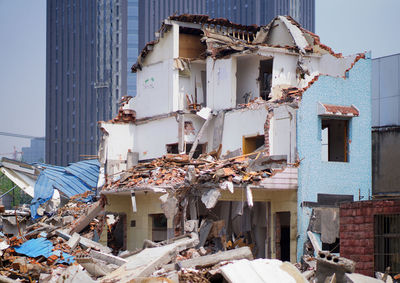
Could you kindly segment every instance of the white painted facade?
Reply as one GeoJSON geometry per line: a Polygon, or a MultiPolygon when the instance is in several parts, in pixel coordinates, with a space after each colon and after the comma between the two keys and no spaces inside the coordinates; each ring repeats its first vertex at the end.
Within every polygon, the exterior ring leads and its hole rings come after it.
{"type": "Polygon", "coordinates": [[[137,152],[140,161],[161,157],[167,153],[167,145],[177,144],[179,149],[184,149],[186,144],[192,144],[206,120],[197,116],[194,110],[190,111],[187,96],[202,106],[212,109],[213,116],[199,141],[205,148],[205,153],[214,150],[221,144],[222,148],[221,155],[243,148],[243,138],[264,135],[264,125],[267,119],[268,113],[272,111],[268,132],[269,150],[271,155],[288,155],[288,162],[296,162],[296,109],[286,105],[270,110],[265,103],[255,107],[240,108],[239,105],[260,98],[260,60],[272,59],[271,100],[282,99],[284,89],[293,88],[304,89],[317,76],[321,74],[339,77],[345,77],[345,71],[351,68],[356,56],[343,57],[335,56],[319,46],[310,44],[314,51],[306,54],[304,51],[311,39],[309,34],[303,34],[297,27],[291,26],[289,22],[280,19],[280,23],[270,32],[267,43],[280,46],[297,45],[299,51],[295,52],[286,48],[272,47],[265,44],[253,45],[255,50],[234,53],[219,59],[213,59],[210,55],[205,59],[183,58],[180,53],[182,48],[191,46],[180,46],[180,23],[185,28],[189,23],[172,22],[167,25],[158,41],[140,60],[140,67],[137,71],[137,96],[129,101],[123,108],[135,110],[136,114],[136,123],[122,124],[102,121],[101,126],[107,134],[104,155],[106,160],[119,163],[117,171],[125,170],[127,151],[137,152]],[[190,133],[184,133],[185,122],[190,122],[192,129],[190,133]],[[220,112],[225,112],[224,118],[217,121],[216,117],[220,112]]]}

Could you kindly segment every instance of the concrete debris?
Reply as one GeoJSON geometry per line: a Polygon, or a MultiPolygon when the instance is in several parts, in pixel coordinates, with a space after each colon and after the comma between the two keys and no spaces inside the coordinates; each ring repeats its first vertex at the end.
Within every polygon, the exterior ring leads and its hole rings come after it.
{"type": "Polygon", "coordinates": [[[262,283],[266,282],[271,283],[279,283],[283,282],[292,283],[304,283],[309,281],[302,275],[298,269],[288,262],[283,262],[279,260],[271,259],[258,259],[251,261],[247,259],[241,259],[220,267],[221,273],[226,280],[233,283],[246,282],[262,283]]]}
{"type": "Polygon", "coordinates": [[[213,208],[216,204],[221,194],[219,190],[217,189],[211,189],[202,195],[201,199],[202,201],[205,205],[207,209],[209,209],[213,208]]]}

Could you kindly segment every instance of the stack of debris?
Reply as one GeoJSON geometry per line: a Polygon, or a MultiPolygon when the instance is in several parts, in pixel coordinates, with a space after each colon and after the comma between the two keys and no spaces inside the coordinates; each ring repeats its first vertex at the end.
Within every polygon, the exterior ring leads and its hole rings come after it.
{"type": "Polygon", "coordinates": [[[117,190],[121,187],[125,188],[154,186],[157,187],[171,187],[180,186],[186,182],[189,184],[203,187],[210,183],[219,183],[222,188],[233,189],[233,182],[237,185],[257,184],[264,179],[272,176],[286,167],[292,165],[287,165],[286,160],[286,156],[265,156],[265,149],[259,151],[226,159],[218,160],[213,155],[203,155],[196,159],[189,159],[189,156],[185,154],[168,154],[162,158],[156,159],[146,163],[141,163],[131,168],[124,173],[118,181],[108,183],[102,190],[117,190]]]}
{"type": "MultiPolygon", "coordinates": [[[[310,282],[392,282],[390,276],[383,274],[378,275],[386,280],[376,279],[353,273],[355,265],[353,261],[320,250],[314,243],[317,257],[305,256],[303,266],[272,259],[253,259],[253,253],[250,246],[238,240],[232,243],[222,239],[221,229],[224,225],[223,221],[203,220],[198,230],[196,220],[185,221],[186,234],[157,243],[148,240],[144,240],[143,249],[135,251],[124,251],[114,255],[112,249],[99,243],[100,234],[105,226],[104,207],[106,200],[104,196],[96,202],[89,204],[76,200],[87,196],[79,196],[74,198],[52,216],[45,216],[35,223],[19,229],[16,236],[0,234],[0,251],[1,255],[0,282],[30,281],[51,282],[93,282],[97,280],[101,282],[146,282],[151,277],[156,282],[310,282]]],[[[196,165],[195,169],[205,164],[216,172],[224,167],[216,169],[217,165],[205,161],[190,162],[166,157],[163,162],[174,162],[183,166],[196,165]]],[[[242,166],[238,161],[224,161],[219,164],[230,164],[242,166]]],[[[247,171],[236,168],[232,172],[243,172],[247,171]]]]}

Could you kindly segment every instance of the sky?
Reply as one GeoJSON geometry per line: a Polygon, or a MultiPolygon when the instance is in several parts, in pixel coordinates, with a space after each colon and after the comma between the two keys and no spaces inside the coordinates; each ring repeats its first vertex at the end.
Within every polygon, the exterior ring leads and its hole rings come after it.
{"type": "MultiPolygon", "coordinates": [[[[0,122],[0,132],[9,132],[34,136],[45,136],[45,93],[46,49],[46,0],[0,0],[0,122]]],[[[400,53],[400,39],[397,20],[400,9],[400,0],[316,0],[316,28],[315,33],[319,35],[322,43],[329,46],[336,52],[341,52],[345,55],[366,51],[371,51],[374,58],[400,53]]],[[[29,139],[12,138],[0,135],[0,156],[13,152],[14,145],[19,152],[22,146],[29,146],[29,139]]]]}

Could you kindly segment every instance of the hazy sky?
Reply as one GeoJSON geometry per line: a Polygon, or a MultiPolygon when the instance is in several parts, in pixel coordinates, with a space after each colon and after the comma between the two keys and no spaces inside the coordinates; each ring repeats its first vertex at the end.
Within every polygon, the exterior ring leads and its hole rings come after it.
{"type": "MultiPolygon", "coordinates": [[[[38,136],[45,136],[45,81],[46,17],[46,0],[0,0],[0,122],[0,132],[10,132],[38,136]]],[[[398,14],[400,10],[400,0],[316,0],[316,33],[321,37],[321,42],[331,47],[336,52],[341,52],[345,55],[365,51],[372,51],[372,58],[400,53],[400,33],[398,29],[398,14]]],[[[12,152],[14,144],[19,151],[22,146],[29,146],[29,140],[0,136],[0,154],[12,152]]]]}

